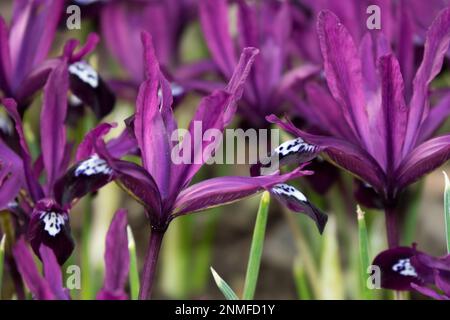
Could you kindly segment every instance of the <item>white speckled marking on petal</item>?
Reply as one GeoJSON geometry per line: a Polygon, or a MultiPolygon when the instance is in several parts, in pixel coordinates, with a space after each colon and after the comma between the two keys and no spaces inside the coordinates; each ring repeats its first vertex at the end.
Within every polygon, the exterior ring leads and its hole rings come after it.
{"type": "Polygon", "coordinates": [[[416,277],[418,276],[414,267],[411,265],[410,260],[410,259],[406,258],[408,259],[400,259],[394,266],[393,264],[392,270],[399,273],[404,276],[411,276],[416,277]]]}
{"type": "Polygon", "coordinates": [[[289,197],[293,197],[298,200],[303,202],[307,202],[307,197],[306,199],[305,195],[295,188],[286,184],[277,184],[272,188],[272,192],[279,195],[284,195],[289,197]]]}
{"type": "Polygon", "coordinates": [[[69,71],[70,73],[75,75],[84,82],[88,84],[93,88],[97,88],[99,84],[99,78],[98,74],[94,68],[84,61],[80,61],[74,63],[69,66],[69,71]]]}
{"type": "Polygon", "coordinates": [[[53,237],[57,235],[61,230],[65,223],[65,219],[64,215],[54,212],[47,212],[43,211],[40,215],[40,219],[45,223],[44,229],[48,232],[49,235],[53,237]]]}
{"type": "Polygon", "coordinates": [[[312,153],[316,151],[316,146],[306,143],[301,137],[295,139],[287,141],[278,146],[274,151],[276,153],[283,157],[288,156],[286,155],[293,154],[299,152],[305,152],[312,153]]]}
{"type": "Polygon", "coordinates": [[[75,176],[77,177],[81,175],[86,176],[90,176],[98,174],[103,174],[108,175],[112,173],[112,170],[108,165],[105,160],[102,159],[97,156],[99,155],[94,154],[88,159],[80,163],[78,167],[76,168],[75,172],[75,176]]]}

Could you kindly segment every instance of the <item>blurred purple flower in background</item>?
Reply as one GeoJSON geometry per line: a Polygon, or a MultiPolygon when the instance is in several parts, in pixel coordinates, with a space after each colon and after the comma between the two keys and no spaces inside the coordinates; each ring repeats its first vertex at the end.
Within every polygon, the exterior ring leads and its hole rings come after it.
{"type": "Polygon", "coordinates": [[[202,67],[205,63],[199,63],[189,68],[192,72],[185,68],[183,76],[177,77],[177,69],[181,64],[179,47],[183,30],[195,15],[195,1],[188,0],[147,1],[137,0],[127,1],[119,0],[101,3],[99,11],[99,17],[101,28],[101,33],[104,38],[105,43],[111,54],[116,58],[127,74],[125,79],[113,79],[110,83],[119,96],[134,102],[136,98],[138,87],[145,80],[144,66],[141,59],[136,59],[136,53],[141,51],[140,31],[146,31],[152,34],[156,56],[160,62],[166,76],[170,76],[174,96],[184,95],[186,89],[190,89],[189,84],[184,81],[195,77],[198,72],[203,73],[202,67]]]}
{"type": "MultiPolygon", "coordinates": [[[[14,1],[13,16],[9,30],[3,17],[0,17],[0,89],[5,97],[14,98],[18,104],[19,115],[23,115],[26,108],[31,102],[34,94],[43,87],[52,69],[56,68],[61,62],[62,57],[48,59],[48,55],[55,40],[57,25],[62,14],[64,0],[50,1],[21,1],[14,1]]],[[[115,97],[99,75],[87,62],[82,59],[94,49],[99,39],[96,34],[89,34],[85,46],[75,53],[75,49],[79,44],[78,40],[69,40],[66,45],[64,56],[68,58],[68,67],[70,74],[70,88],[75,96],[84,103],[90,106],[99,118],[109,113],[113,108],[115,101],[115,97]]]]}
{"type": "Polygon", "coordinates": [[[284,97],[283,93],[294,84],[315,74],[320,70],[318,66],[306,63],[287,72],[289,40],[291,33],[291,8],[289,2],[271,1],[258,2],[250,4],[244,1],[237,1],[237,39],[236,44],[230,32],[230,26],[228,16],[228,6],[226,0],[207,0],[199,2],[200,19],[206,42],[221,77],[225,79],[230,78],[237,60],[237,54],[245,47],[251,46],[256,47],[260,50],[248,79],[239,111],[252,126],[259,127],[267,126],[264,117],[272,113],[280,114],[284,97]]]}

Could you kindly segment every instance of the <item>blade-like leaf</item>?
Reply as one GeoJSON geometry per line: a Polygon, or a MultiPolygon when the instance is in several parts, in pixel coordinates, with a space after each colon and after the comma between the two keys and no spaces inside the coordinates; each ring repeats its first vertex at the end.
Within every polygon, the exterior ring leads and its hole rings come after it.
{"type": "Polygon", "coordinates": [[[132,300],[138,300],[138,296],[140,287],[139,280],[139,274],[137,262],[136,251],[136,247],[134,237],[130,226],[127,226],[128,238],[128,246],[130,258],[130,270],[129,274],[130,290],[130,296],[132,300]]]}
{"type": "Polygon", "coordinates": [[[446,237],[447,249],[448,253],[450,253],[450,182],[446,172],[443,172],[445,177],[445,183],[444,202],[444,206],[445,226],[446,237]]]}
{"type": "Polygon", "coordinates": [[[211,266],[210,269],[216,283],[216,284],[227,300],[240,300],[231,288],[217,273],[211,266]]]}
{"type": "Polygon", "coordinates": [[[293,267],[294,279],[297,291],[298,298],[302,300],[311,300],[312,298],[312,293],[308,285],[308,279],[306,271],[300,256],[297,256],[294,261],[293,267]]]}
{"type": "Polygon", "coordinates": [[[267,222],[269,205],[270,203],[270,193],[266,191],[262,195],[258,211],[253,235],[245,282],[243,296],[243,300],[252,300],[254,297],[259,271],[264,242],[264,239],[267,222]]]}
{"type": "Polygon", "coordinates": [[[363,297],[366,299],[371,299],[371,293],[367,287],[366,282],[367,277],[367,273],[366,273],[370,263],[369,256],[369,251],[368,236],[367,229],[364,216],[365,214],[358,205],[357,208],[358,233],[359,243],[359,253],[361,281],[363,297]]]}

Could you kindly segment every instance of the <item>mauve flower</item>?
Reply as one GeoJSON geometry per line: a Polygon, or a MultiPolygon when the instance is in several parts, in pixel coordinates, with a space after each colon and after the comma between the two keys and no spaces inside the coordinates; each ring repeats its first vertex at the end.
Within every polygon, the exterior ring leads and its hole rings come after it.
{"type": "MultiPolygon", "coordinates": [[[[43,277],[39,272],[32,255],[25,241],[21,239],[13,246],[13,254],[19,270],[28,288],[32,294],[34,299],[41,300],[70,300],[70,293],[68,289],[64,288],[63,279],[61,268],[53,251],[43,243],[40,247],[39,251],[43,266],[43,277]]],[[[105,253],[104,257],[105,263],[105,277],[103,286],[97,295],[97,300],[126,300],[127,296],[125,288],[128,279],[129,265],[129,257],[127,231],[127,211],[123,209],[119,209],[113,218],[106,236],[105,253]]]]}
{"type": "MultiPolygon", "coordinates": [[[[391,48],[397,58],[404,83],[404,95],[406,100],[410,100],[413,90],[413,79],[415,70],[419,65],[424,46],[427,30],[440,11],[449,6],[450,2],[446,0],[433,0],[425,2],[421,0],[352,0],[344,1],[322,0],[304,0],[292,5],[293,27],[291,42],[300,58],[311,63],[322,64],[322,58],[320,44],[316,35],[317,18],[320,11],[328,10],[336,14],[351,35],[360,52],[362,59],[366,55],[370,59],[379,57],[391,48]],[[379,7],[379,28],[369,29],[367,23],[372,23],[373,11],[367,12],[368,8],[374,5],[379,7]]],[[[297,113],[301,116],[309,105],[298,99],[292,99],[293,104],[298,107],[297,113]]],[[[364,76],[369,78],[371,70],[369,68],[364,76]]],[[[446,51],[448,57],[450,51],[446,51]]],[[[365,65],[363,60],[363,70],[365,65]]]]}
{"type": "MultiPolygon", "coordinates": [[[[44,88],[43,103],[40,121],[41,155],[33,162],[25,137],[17,105],[13,99],[6,99],[2,101],[9,115],[13,119],[18,137],[17,153],[8,147],[4,142],[0,140],[0,147],[2,151],[0,155],[0,171],[4,177],[0,186],[1,192],[0,205],[4,208],[14,211],[16,206],[25,212],[23,222],[27,227],[27,235],[32,247],[39,256],[39,247],[44,244],[54,250],[59,263],[64,263],[72,252],[74,245],[70,232],[69,215],[70,208],[80,198],[90,192],[98,189],[112,179],[111,170],[104,161],[93,156],[79,162],[66,172],[70,162],[70,152],[71,146],[66,139],[67,93],[69,89],[69,55],[64,55],[58,64],[51,70],[44,88]],[[45,171],[45,180],[39,180],[45,171]],[[21,193],[22,188],[26,193],[21,193]]],[[[114,146],[110,152],[118,152],[114,146]]],[[[126,150],[120,143],[121,150],[126,150]]]]}
{"type": "Polygon", "coordinates": [[[126,72],[126,79],[111,79],[110,83],[120,96],[134,102],[136,98],[139,85],[145,80],[144,67],[142,59],[136,59],[136,52],[141,52],[141,46],[140,35],[141,31],[148,31],[152,36],[155,48],[155,53],[166,75],[171,82],[173,97],[181,97],[189,90],[198,89],[195,81],[190,80],[196,78],[197,74],[201,74],[210,68],[211,64],[203,61],[182,67],[178,75],[178,69],[181,65],[179,48],[183,31],[195,15],[195,0],[167,0],[163,1],[121,0],[103,2],[99,12],[99,17],[102,36],[111,55],[116,59],[126,72]]]}
{"type": "Polygon", "coordinates": [[[450,109],[446,99],[430,109],[429,84],[439,72],[450,41],[450,8],[441,12],[432,24],[428,33],[422,62],[414,78],[412,95],[409,101],[405,101],[403,80],[397,58],[378,41],[370,43],[377,49],[374,56],[359,54],[349,33],[334,14],[328,11],[321,12],[318,19],[318,33],[324,61],[325,75],[332,97],[324,89],[317,85],[310,87],[310,94],[317,102],[306,116],[326,130],[331,136],[323,136],[304,132],[290,123],[284,123],[273,115],[267,119],[278,124],[287,131],[309,143],[319,146],[332,162],[349,171],[375,191],[386,210],[390,246],[395,246],[397,240],[394,211],[400,192],[409,185],[445,162],[450,156],[450,138],[448,134],[433,138],[432,135],[444,120],[450,109]]]}
{"type": "Polygon", "coordinates": [[[102,117],[111,111],[115,102],[115,97],[98,74],[83,58],[94,49],[99,39],[96,34],[90,34],[85,45],[78,52],[74,52],[78,44],[78,40],[70,40],[66,43],[64,56],[55,58],[48,58],[48,54],[54,41],[57,26],[63,11],[64,0],[33,0],[29,1],[17,0],[14,4],[11,26],[8,28],[3,18],[0,15],[0,89],[5,97],[10,97],[15,99],[19,107],[19,113],[22,115],[26,108],[32,101],[34,94],[44,86],[50,72],[60,64],[62,59],[68,58],[68,67],[70,74],[70,88],[73,94],[82,102],[90,106],[98,117],[102,117]]]}
{"type": "Polygon", "coordinates": [[[54,1],[50,0],[38,1],[14,1],[11,25],[9,29],[3,17],[0,18],[0,88],[6,96],[13,97],[18,101],[26,103],[30,96],[30,92],[24,87],[24,83],[34,83],[36,80],[31,75],[34,70],[46,59],[51,47],[53,41],[57,26],[63,7],[63,0],[54,1]]]}
{"type": "Polygon", "coordinates": [[[222,78],[230,79],[237,61],[237,55],[245,47],[251,46],[258,48],[260,52],[256,59],[248,80],[239,111],[244,115],[246,121],[257,127],[267,126],[264,117],[272,113],[280,113],[285,91],[294,84],[315,74],[319,71],[319,67],[309,64],[303,64],[287,72],[288,60],[289,39],[291,34],[291,7],[287,1],[263,1],[250,4],[244,1],[237,1],[237,39],[233,39],[229,29],[227,0],[207,0],[199,2],[200,19],[207,46],[222,78]]]}
{"type": "Polygon", "coordinates": [[[422,252],[418,251],[415,246],[411,247],[397,247],[381,252],[374,260],[372,264],[380,268],[381,276],[381,284],[382,288],[397,290],[417,291],[432,298],[440,300],[450,300],[450,255],[437,258],[422,252]],[[443,293],[429,287],[433,285],[443,293]]]}
{"type": "Polygon", "coordinates": [[[317,220],[316,215],[324,216],[318,209],[309,209],[312,206],[302,194],[288,186],[281,185],[286,181],[310,173],[301,171],[301,167],[294,171],[283,175],[273,175],[257,177],[222,177],[205,180],[189,186],[194,176],[205,162],[204,150],[210,150],[220,141],[191,141],[190,136],[195,139],[194,128],[196,122],[202,122],[202,136],[209,129],[223,130],[231,121],[236,109],[236,103],[242,94],[244,84],[258,50],[253,48],[245,48],[227,87],[223,90],[216,91],[202,100],[180,145],[170,139],[177,128],[177,124],[172,111],[172,98],[169,84],[160,71],[149,33],[143,32],[142,37],[146,70],[146,80],[141,84],[136,104],[136,114],[132,124],[142,160],[142,166],[112,157],[101,140],[97,141],[95,147],[100,158],[105,159],[112,170],[115,180],[144,207],[152,228],[148,253],[142,279],[140,298],[145,299],[150,294],[158,253],[163,236],[171,220],[182,215],[200,211],[239,200],[270,188],[279,197],[294,206],[292,198],[297,199],[296,210],[300,206],[307,207],[310,211],[304,210],[317,220]],[[189,156],[190,162],[177,164],[173,162],[171,155],[173,150],[178,147],[185,152],[190,151],[189,156]],[[163,95],[157,95],[160,88],[163,95]]]}

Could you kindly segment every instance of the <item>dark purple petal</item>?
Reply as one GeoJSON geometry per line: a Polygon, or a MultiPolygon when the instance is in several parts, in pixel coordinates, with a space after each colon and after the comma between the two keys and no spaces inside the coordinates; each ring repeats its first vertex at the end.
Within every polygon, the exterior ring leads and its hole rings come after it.
{"type": "Polygon", "coordinates": [[[379,68],[381,79],[382,103],[382,113],[383,117],[382,122],[385,125],[379,125],[383,130],[381,140],[385,141],[385,153],[377,152],[386,155],[386,158],[382,157],[386,163],[388,177],[393,172],[400,162],[402,158],[402,151],[406,130],[408,118],[408,110],[405,103],[403,93],[404,88],[402,76],[400,72],[400,67],[396,58],[392,55],[384,56],[379,59],[379,68]]]}
{"type": "MultiPolygon", "coordinates": [[[[73,50],[71,53],[70,57],[69,62],[75,62],[79,61],[89,54],[93,51],[94,51],[96,47],[100,40],[100,38],[98,34],[94,32],[92,32],[88,34],[85,44],[76,52],[73,50]]],[[[76,46],[80,45],[79,44],[77,39],[76,42],[76,46]]]]}
{"type": "Polygon", "coordinates": [[[136,139],[132,132],[126,127],[119,136],[108,141],[106,145],[108,150],[112,157],[119,159],[126,155],[134,155],[139,153],[136,139]]]}
{"type": "Polygon", "coordinates": [[[210,139],[213,141],[204,141],[196,138],[199,134],[203,135],[208,129],[215,129],[223,131],[232,119],[235,113],[237,100],[241,97],[244,85],[258,50],[253,48],[245,48],[241,56],[238,64],[225,90],[217,91],[202,99],[194,116],[190,123],[187,135],[193,138],[193,142],[189,139],[184,139],[178,146],[180,151],[190,150],[191,160],[189,164],[180,164],[175,167],[175,173],[173,179],[173,186],[172,190],[179,190],[188,185],[196,173],[207,160],[202,151],[211,148],[221,142],[216,139],[210,139]]]}
{"type": "Polygon", "coordinates": [[[127,299],[127,295],[124,289],[128,279],[129,265],[128,236],[127,238],[127,211],[124,209],[119,209],[115,215],[112,221],[106,236],[105,255],[105,278],[103,287],[97,296],[97,299],[102,300],[123,300],[127,299]]]}
{"type": "Polygon", "coordinates": [[[373,265],[380,267],[381,275],[381,284],[382,288],[397,290],[411,290],[411,284],[423,285],[424,283],[421,276],[412,263],[411,260],[417,252],[414,248],[406,247],[397,247],[382,252],[376,256],[372,264],[373,265]]]}
{"type": "Polygon", "coordinates": [[[347,30],[333,13],[329,11],[323,11],[319,14],[317,27],[321,50],[324,60],[324,65],[325,73],[329,88],[333,96],[338,103],[345,118],[348,124],[357,137],[358,135],[366,147],[370,147],[367,110],[365,109],[366,105],[362,84],[363,80],[360,61],[357,50],[349,33],[347,30]]]}
{"type": "Polygon", "coordinates": [[[42,300],[51,300],[56,299],[49,285],[45,279],[40,275],[32,255],[23,239],[19,239],[13,248],[13,253],[17,266],[22,277],[25,283],[35,299],[42,300]]]}
{"type": "Polygon", "coordinates": [[[0,210],[7,208],[9,203],[13,201],[16,197],[20,189],[25,183],[25,179],[23,173],[23,166],[21,158],[17,155],[5,144],[0,140],[0,210]]]}
{"type": "Polygon", "coordinates": [[[412,152],[408,154],[400,165],[396,173],[396,184],[399,190],[416,181],[426,174],[435,169],[447,161],[450,157],[450,134],[442,136],[427,141],[416,147],[412,152]]]}
{"type": "Polygon", "coordinates": [[[55,182],[61,176],[62,165],[66,141],[66,134],[65,123],[67,111],[67,93],[69,89],[69,81],[67,71],[67,65],[64,61],[51,72],[44,89],[44,95],[40,121],[41,144],[44,164],[47,176],[47,195],[51,191],[55,182]]]}
{"type": "Polygon", "coordinates": [[[305,177],[305,178],[314,190],[316,192],[322,195],[326,194],[339,178],[339,169],[334,166],[329,162],[325,160],[320,156],[311,161],[307,168],[315,173],[305,177]]]}
{"type": "Polygon", "coordinates": [[[248,78],[256,57],[259,53],[258,49],[251,47],[247,47],[243,49],[238,62],[235,68],[233,73],[225,89],[229,93],[231,94],[231,99],[226,108],[226,112],[224,118],[224,122],[225,126],[229,124],[232,120],[235,114],[237,106],[237,101],[241,99],[247,79],[248,78]]]}
{"type": "MultiPolygon", "coordinates": [[[[160,100],[158,93],[160,74],[158,62],[157,62],[151,40],[151,36],[148,33],[142,32],[142,40],[144,47],[144,53],[146,80],[141,84],[136,104],[136,113],[134,123],[134,128],[135,134],[141,153],[143,165],[156,182],[163,198],[168,197],[171,169],[171,144],[170,137],[172,133],[167,131],[166,124],[163,118],[162,109],[160,112],[160,100]]],[[[170,107],[165,105],[165,110],[170,107]]]]}
{"type": "Polygon", "coordinates": [[[384,200],[382,196],[378,193],[369,185],[364,182],[359,180],[360,179],[355,179],[354,186],[355,184],[354,191],[354,196],[357,202],[362,205],[369,208],[384,209],[384,200]]]}
{"type": "Polygon", "coordinates": [[[21,112],[23,112],[25,107],[29,104],[31,98],[35,95],[37,91],[41,89],[45,84],[51,71],[59,65],[60,65],[61,61],[59,58],[45,60],[33,69],[22,82],[21,86],[17,90],[14,95],[19,103],[21,108],[21,112]]]}
{"type": "Polygon", "coordinates": [[[11,86],[11,67],[10,52],[8,40],[8,29],[4,20],[0,15],[0,88],[6,96],[12,95],[11,89],[10,84],[11,86]]]}
{"type": "Polygon", "coordinates": [[[153,226],[156,227],[166,227],[164,217],[162,215],[162,202],[160,193],[157,184],[145,169],[135,163],[113,159],[106,149],[105,145],[101,143],[97,145],[97,151],[100,157],[101,158],[106,160],[109,166],[113,171],[113,176],[116,182],[131,196],[145,207],[153,226]]]}
{"type": "Polygon", "coordinates": [[[450,272],[448,271],[442,271],[440,270],[436,272],[435,277],[435,282],[437,287],[444,292],[444,293],[450,300],[450,272]]]}
{"type": "Polygon", "coordinates": [[[449,300],[450,298],[443,295],[437,293],[436,291],[425,286],[421,286],[414,283],[411,283],[411,287],[418,292],[433,299],[440,300],[449,300]]]}
{"type": "Polygon", "coordinates": [[[12,80],[12,88],[14,92],[26,76],[30,72],[46,58],[50,49],[62,11],[64,2],[63,0],[51,0],[35,1],[17,1],[15,2],[14,15],[9,36],[10,52],[12,71],[14,76],[12,80]]]}
{"type": "Polygon", "coordinates": [[[95,149],[97,141],[103,138],[112,128],[116,126],[115,124],[101,123],[96,127],[88,132],[82,141],[79,145],[77,150],[76,159],[77,161],[81,161],[91,156],[96,153],[95,149]]]}
{"type": "Polygon", "coordinates": [[[72,201],[80,198],[89,193],[94,192],[113,180],[113,171],[109,166],[106,161],[98,157],[98,155],[94,153],[89,157],[80,161],[71,167],[55,184],[54,192],[56,200],[62,205],[70,205],[72,201]]]}
{"type": "Polygon", "coordinates": [[[427,37],[425,43],[423,59],[414,79],[413,86],[413,94],[409,106],[409,114],[408,123],[403,152],[404,156],[410,152],[414,146],[417,138],[419,128],[424,116],[428,111],[428,88],[430,83],[437,75],[440,72],[445,54],[448,49],[450,41],[450,8],[441,11],[432,24],[427,33],[427,37]]]}
{"type": "Polygon", "coordinates": [[[421,143],[430,138],[435,131],[439,129],[439,128],[447,118],[450,114],[450,94],[445,94],[439,101],[436,106],[431,109],[427,116],[422,123],[420,129],[418,136],[418,143],[421,143]]]}
{"type": "Polygon", "coordinates": [[[63,283],[63,278],[60,265],[59,265],[55,255],[51,249],[45,245],[41,245],[39,252],[43,262],[44,276],[56,299],[63,300],[68,300],[69,298],[68,294],[64,288],[63,283]]]}
{"type": "Polygon", "coordinates": [[[15,125],[16,131],[19,137],[20,147],[20,153],[23,163],[24,173],[27,185],[28,192],[33,200],[37,201],[43,197],[44,193],[38,181],[38,177],[34,175],[31,155],[27,144],[23,130],[22,123],[20,116],[17,110],[17,106],[16,102],[12,99],[3,99],[2,101],[8,113],[14,121],[15,125]]]}
{"type": "Polygon", "coordinates": [[[40,256],[39,250],[42,244],[43,244],[52,249],[60,265],[62,265],[70,256],[74,248],[74,243],[71,234],[68,212],[60,207],[53,199],[43,199],[36,203],[29,223],[27,235],[30,243],[36,255],[40,256]]]}
{"type": "Polygon", "coordinates": [[[315,222],[318,229],[320,233],[322,233],[329,217],[319,209],[309,202],[305,195],[295,188],[287,184],[277,184],[270,189],[270,193],[276,197],[281,203],[291,210],[295,212],[303,213],[307,215],[315,222]]]}
{"type": "Polygon", "coordinates": [[[378,164],[375,159],[364,150],[357,145],[352,144],[345,140],[332,137],[313,135],[305,132],[297,128],[290,122],[284,122],[272,115],[266,118],[268,121],[276,124],[286,131],[296,136],[300,136],[306,141],[311,144],[316,145],[322,148],[331,161],[351,172],[362,180],[368,183],[377,190],[383,190],[383,182],[385,178],[385,175],[382,169],[378,164]]]}
{"type": "Polygon", "coordinates": [[[225,77],[228,78],[232,75],[236,62],[236,58],[232,39],[229,31],[227,2],[224,0],[206,0],[204,1],[200,1],[199,5],[200,19],[206,42],[214,60],[225,77]]]}
{"type": "Polygon", "coordinates": [[[427,254],[420,253],[416,255],[415,259],[417,259],[417,262],[429,268],[435,269],[446,272],[450,272],[450,256],[447,256],[442,258],[438,258],[431,256],[427,254]]]}
{"type": "Polygon", "coordinates": [[[97,118],[102,118],[111,112],[115,103],[115,96],[108,86],[95,69],[86,62],[87,61],[82,60],[73,63],[69,65],[70,83],[70,87],[74,95],[87,105],[91,107],[97,118]]]}
{"type": "Polygon", "coordinates": [[[178,216],[234,202],[262,191],[267,190],[277,184],[311,173],[307,171],[301,171],[301,167],[289,173],[281,175],[273,175],[253,177],[243,177],[235,176],[214,178],[203,181],[193,185],[182,191],[178,196],[175,202],[173,216],[178,216]]]}

